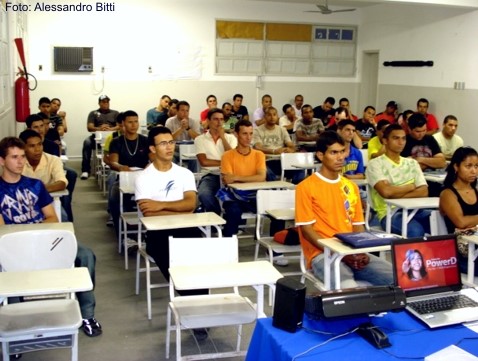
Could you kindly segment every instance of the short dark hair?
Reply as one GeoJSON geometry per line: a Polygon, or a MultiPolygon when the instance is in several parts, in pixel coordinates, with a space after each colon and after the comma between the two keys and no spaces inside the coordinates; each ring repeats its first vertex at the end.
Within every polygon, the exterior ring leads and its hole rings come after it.
{"type": "Polygon", "coordinates": [[[297,94],[294,98],[294,100],[298,98],[299,97],[301,97],[303,99],[304,98],[303,95],[299,94],[297,94]]]}
{"type": "Polygon", "coordinates": [[[155,141],[154,139],[157,135],[162,134],[172,134],[171,130],[169,128],[162,126],[156,126],[158,127],[154,127],[149,131],[148,136],[148,144],[151,146],[155,146],[155,141]]]}
{"type": "Polygon", "coordinates": [[[58,98],[53,98],[52,97],[51,102],[58,101],[60,104],[61,106],[61,100],[58,98]]]}
{"type": "Polygon", "coordinates": [[[41,97],[39,100],[38,104],[39,106],[43,104],[51,104],[51,100],[49,98],[45,97],[41,97]]]}
{"type": "Polygon", "coordinates": [[[217,100],[217,97],[215,95],[211,94],[207,96],[206,101],[210,100],[209,99],[209,98],[213,98],[217,100]]]}
{"type": "Polygon", "coordinates": [[[383,133],[383,138],[388,139],[392,131],[399,130],[405,131],[404,130],[399,123],[395,123],[394,124],[390,124],[390,125],[386,127],[383,133]]]}
{"type": "Polygon", "coordinates": [[[167,98],[171,100],[171,97],[168,95],[162,95],[161,100],[167,98]]]}
{"type": "Polygon", "coordinates": [[[223,103],[221,108],[224,109],[224,107],[228,105],[232,107],[232,104],[229,102],[225,102],[223,103]]]}
{"type": "Polygon", "coordinates": [[[354,121],[350,119],[341,119],[337,124],[337,128],[341,130],[346,126],[348,125],[352,125],[355,129],[356,127],[356,125],[354,121]]]}
{"type": "Polygon", "coordinates": [[[416,128],[422,127],[427,124],[427,121],[424,115],[419,113],[415,113],[411,115],[408,120],[408,125],[411,131],[412,130],[416,128]]]}
{"type": "Polygon", "coordinates": [[[123,112],[123,117],[122,121],[123,121],[128,117],[138,117],[138,115],[135,111],[131,110],[126,110],[128,111],[123,112]]]}
{"type": "Polygon", "coordinates": [[[349,117],[350,115],[350,113],[348,109],[344,107],[339,107],[335,109],[335,113],[338,114],[339,114],[343,112],[345,112],[346,116],[349,117]]]}
{"type": "Polygon", "coordinates": [[[179,102],[179,100],[174,98],[170,100],[169,104],[171,105],[172,104],[176,104],[176,106],[179,102]]]}
{"type": "Polygon", "coordinates": [[[182,101],[178,101],[177,104],[177,109],[179,109],[181,105],[182,107],[183,105],[188,107],[189,108],[190,108],[190,104],[186,101],[184,100],[180,100],[182,101]]]}
{"type": "Polygon", "coordinates": [[[45,119],[49,120],[50,119],[49,115],[43,112],[40,112],[36,114],[43,120],[47,120],[45,119]]]}
{"type": "Polygon", "coordinates": [[[262,101],[267,97],[272,99],[272,97],[268,94],[264,94],[261,99],[262,101]]]}
{"type": "Polygon", "coordinates": [[[453,120],[458,121],[458,119],[453,115],[447,115],[444,119],[443,124],[448,124],[446,123],[450,120],[453,120]]]}
{"type": "Polygon", "coordinates": [[[417,107],[419,103],[425,103],[429,104],[429,101],[425,98],[420,98],[417,102],[417,107]]]}
{"type": "Polygon", "coordinates": [[[233,101],[237,99],[235,98],[239,98],[243,99],[243,95],[238,93],[233,96],[233,101]]]}
{"type": "Polygon", "coordinates": [[[327,97],[324,102],[324,103],[328,103],[332,105],[336,104],[335,103],[335,98],[333,97],[327,97]]]}
{"type": "Polygon", "coordinates": [[[365,112],[369,109],[374,109],[372,110],[376,111],[375,107],[374,107],[370,105],[369,105],[365,107],[363,111],[364,112],[365,112]]]}
{"type": "Polygon", "coordinates": [[[286,113],[287,109],[292,108],[292,105],[290,104],[285,104],[282,108],[283,113],[286,113]]]}
{"type": "Polygon", "coordinates": [[[301,111],[305,108],[309,108],[313,109],[313,107],[309,104],[305,104],[301,107],[301,111]]]}
{"type": "Polygon", "coordinates": [[[344,101],[348,101],[346,102],[350,103],[348,98],[344,97],[342,97],[341,99],[340,97],[339,104],[344,101]]]}
{"type": "Polygon", "coordinates": [[[43,117],[38,114],[30,114],[26,119],[26,124],[27,128],[31,128],[33,123],[33,122],[38,121],[42,121],[43,123],[43,117]]]}
{"type": "Polygon", "coordinates": [[[8,149],[16,147],[21,149],[25,149],[25,143],[20,139],[19,138],[10,136],[11,137],[6,137],[1,140],[0,143],[0,157],[5,159],[8,154],[8,149]]]}
{"type": "Polygon", "coordinates": [[[26,129],[19,134],[19,138],[26,144],[28,140],[28,139],[36,137],[42,139],[41,135],[37,132],[34,130],[30,129],[26,129]]]}
{"type": "Polygon", "coordinates": [[[253,126],[251,122],[249,120],[241,119],[235,125],[234,129],[236,133],[239,133],[240,129],[241,126],[246,127],[251,127],[253,126]]]}
{"type": "Polygon", "coordinates": [[[116,117],[115,120],[117,124],[121,124],[124,121],[125,117],[124,112],[119,112],[116,117]]]}
{"type": "Polygon", "coordinates": [[[318,152],[325,153],[329,147],[333,145],[334,144],[338,143],[341,145],[345,145],[345,141],[343,139],[337,132],[329,130],[322,132],[317,140],[316,144],[316,148],[318,152]]]}
{"type": "Polygon", "coordinates": [[[222,109],[217,108],[214,108],[210,109],[207,113],[207,119],[210,120],[213,114],[218,113],[225,115],[224,114],[224,113],[222,109]]]}
{"type": "Polygon", "coordinates": [[[387,119],[382,119],[378,121],[376,128],[379,132],[380,131],[385,127],[391,124],[390,123],[387,119]]]}

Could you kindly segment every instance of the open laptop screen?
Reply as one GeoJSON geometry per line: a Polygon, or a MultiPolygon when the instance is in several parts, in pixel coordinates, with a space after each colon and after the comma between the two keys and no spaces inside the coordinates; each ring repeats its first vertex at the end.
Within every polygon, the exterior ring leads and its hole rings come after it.
{"type": "Polygon", "coordinates": [[[392,242],[392,258],[395,283],[403,289],[407,296],[441,292],[446,291],[456,291],[461,289],[461,282],[457,256],[456,236],[452,235],[423,238],[407,239],[397,240],[392,242]]]}

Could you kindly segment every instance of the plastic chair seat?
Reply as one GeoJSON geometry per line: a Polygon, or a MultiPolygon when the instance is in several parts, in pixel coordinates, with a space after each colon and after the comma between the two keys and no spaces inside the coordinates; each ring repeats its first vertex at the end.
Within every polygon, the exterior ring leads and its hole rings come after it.
{"type": "Polygon", "coordinates": [[[182,297],[177,297],[169,304],[174,314],[178,316],[182,327],[188,329],[211,327],[227,326],[251,323],[255,321],[257,316],[257,312],[249,299],[236,294],[217,294],[182,297]]]}
{"type": "Polygon", "coordinates": [[[0,308],[0,338],[7,338],[11,339],[20,336],[23,338],[29,335],[33,338],[39,338],[46,332],[48,336],[52,336],[51,332],[58,332],[62,334],[69,331],[75,333],[82,324],[82,319],[77,300],[70,299],[60,299],[58,300],[47,300],[23,302],[5,305],[0,308]]]}

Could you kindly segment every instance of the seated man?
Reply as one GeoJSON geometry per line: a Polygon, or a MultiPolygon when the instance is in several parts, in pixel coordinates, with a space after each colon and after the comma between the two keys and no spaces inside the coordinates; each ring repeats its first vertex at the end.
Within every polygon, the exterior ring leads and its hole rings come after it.
{"type": "MultiPolygon", "coordinates": [[[[369,185],[372,189],[371,195],[373,208],[375,211],[383,229],[386,229],[386,216],[387,212],[386,205],[383,198],[407,198],[428,197],[428,187],[423,174],[417,161],[411,158],[405,158],[400,156],[405,146],[406,140],[405,132],[401,126],[395,123],[386,127],[384,133],[382,141],[385,147],[385,154],[369,161],[366,171],[366,176],[369,185]]],[[[430,232],[430,228],[429,217],[431,212],[427,209],[421,209],[415,215],[412,220],[408,223],[407,234],[408,237],[420,237],[430,232]]],[[[401,234],[402,216],[402,211],[397,211],[392,218],[392,233],[401,234]]]]}
{"type": "Polygon", "coordinates": [[[163,95],[160,99],[158,106],[150,109],[147,111],[146,120],[146,125],[148,130],[152,129],[151,128],[159,125],[164,126],[166,121],[168,117],[168,111],[169,103],[172,99],[167,95],[163,95]]]}
{"type": "MultiPolygon", "coordinates": [[[[26,160],[22,175],[42,181],[46,189],[49,193],[61,191],[65,190],[68,184],[62,162],[58,157],[43,152],[43,148],[41,136],[36,132],[30,129],[27,129],[20,134],[19,137],[25,144],[25,150],[26,160]]],[[[68,217],[62,206],[62,213],[61,215],[62,221],[68,222],[68,217]]]]}
{"type": "MultiPolygon", "coordinates": [[[[273,106],[266,109],[264,117],[265,123],[257,127],[254,131],[253,142],[254,148],[266,154],[272,154],[291,153],[295,152],[295,145],[291,140],[290,136],[285,128],[278,125],[278,116],[277,111],[273,106]]],[[[275,180],[281,173],[280,159],[272,159],[267,162],[268,173],[267,176],[267,180],[275,180]]],[[[297,174],[296,182],[299,182],[303,176],[303,172],[292,171],[294,175],[297,174]]]]}
{"type": "MultiPolygon", "coordinates": [[[[406,144],[401,154],[404,157],[411,157],[417,161],[422,171],[429,170],[441,169],[446,167],[446,159],[434,137],[431,135],[427,134],[427,122],[424,116],[418,112],[409,117],[408,124],[410,132],[407,136],[406,144]]],[[[428,182],[429,192],[429,196],[434,197],[438,197],[442,189],[442,184],[435,182],[428,182]]]]}
{"type": "Polygon", "coordinates": [[[433,135],[446,159],[449,160],[451,159],[456,149],[463,146],[464,143],[462,138],[458,135],[456,133],[458,126],[458,122],[457,118],[453,115],[448,115],[444,118],[442,131],[434,134],[433,135]]]}
{"type": "Polygon", "coordinates": [[[262,96],[261,101],[261,107],[257,108],[254,112],[252,117],[253,119],[253,124],[254,128],[258,127],[266,123],[265,116],[265,114],[266,110],[270,107],[272,107],[272,97],[268,94],[266,94],[262,96]]]}
{"type": "MultiPolygon", "coordinates": [[[[299,228],[300,240],[307,264],[308,269],[312,268],[313,272],[319,279],[324,280],[324,259],[323,250],[316,240],[320,238],[331,238],[337,233],[364,231],[364,218],[357,185],[340,175],[345,160],[345,145],[343,140],[336,132],[326,131],[320,135],[317,144],[317,156],[322,163],[320,170],[300,183],[296,189],[296,224],[299,228]]],[[[332,269],[332,288],[345,288],[357,286],[356,280],[366,281],[374,285],[387,285],[393,282],[391,264],[371,254],[357,254],[344,257],[340,265],[341,279],[341,286],[333,283],[334,278],[332,269]]]]}
{"type": "MultiPolygon", "coordinates": [[[[325,129],[323,124],[321,120],[313,117],[313,109],[311,105],[307,104],[302,107],[302,119],[297,121],[296,130],[296,142],[316,142],[319,136],[325,129]]],[[[311,152],[315,152],[315,143],[313,146],[303,145],[301,146],[301,150],[311,152]]]]}
{"type": "Polygon", "coordinates": [[[214,212],[220,215],[222,210],[216,197],[216,193],[220,188],[220,172],[219,167],[221,164],[221,159],[224,152],[235,148],[237,144],[237,140],[234,135],[225,133],[223,126],[224,120],[224,115],[222,109],[214,108],[208,111],[206,120],[208,131],[204,134],[198,136],[195,140],[197,158],[201,166],[201,172],[202,176],[198,186],[198,192],[199,200],[204,211],[209,212],[214,212]]]}
{"type": "Polygon", "coordinates": [[[297,113],[296,112],[294,108],[291,104],[285,104],[282,108],[282,110],[284,114],[283,116],[279,118],[279,126],[283,127],[287,130],[289,134],[294,134],[296,131],[297,125],[300,118],[301,117],[296,114],[300,114],[301,114],[301,110],[297,113]]]}
{"type": "MultiPolygon", "coordinates": [[[[54,210],[52,198],[41,181],[39,180],[22,176],[22,172],[25,165],[25,145],[20,139],[13,137],[7,137],[0,141],[0,164],[3,168],[3,173],[0,179],[0,226],[7,224],[25,224],[46,222],[59,222],[54,210]]],[[[94,316],[95,304],[95,296],[93,291],[77,292],[77,295],[83,320],[83,330],[87,336],[93,337],[102,334],[101,326],[94,316]]],[[[75,262],[75,267],[87,267],[94,286],[95,282],[95,256],[91,250],[78,243],[78,250],[75,262]]]]}
{"type": "Polygon", "coordinates": [[[363,117],[355,122],[356,126],[357,133],[363,142],[364,148],[368,148],[368,143],[376,134],[376,125],[374,121],[375,114],[376,112],[374,107],[369,105],[365,107],[363,113],[363,117]]]}
{"type": "Polygon", "coordinates": [[[343,119],[338,125],[337,133],[341,136],[344,141],[345,145],[345,156],[344,165],[342,171],[342,175],[347,178],[352,179],[364,179],[365,168],[364,167],[363,157],[361,151],[351,145],[355,132],[355,122],[349,119],[343,119]]]}
{"type": "MultiPolygon", "coordinates": [[[[221,160],[221,173],[223,184],[227,186],[232,183],[262,182],[266,180],[266,169],[265,154],[250,147],[253,133],[253,126],[251,122],[246,120],[240,120],[235,127],[235,132],[238,143],[236,148],[226,151],[221,160]]],[[[223,207],[225,212],[224,217],[226,221],[223,232],[224,237],[229,237],[238,233],[238,228],[241,223],[241,217],[243,212],[256,211],[256,201],[254,197],[249,201],[236,199],[232,200],[224,200],[223,207]]]]}
{"type": "MultiPolygon", "coordinates": [[[[123,122],[119,125],[123,128],[123,134],[117,137],[112,139],[109,149],[109,160],[111,169],[115,172],[129,172],[139,168],[143,169],[149,164],[149,150],[147,137],[138,133],[139,125],[138,115],[135,111],[129,110],[124,112],[120,120],[123,122]]],[[[120,209],[120,199],[119,180],[117,179],[112,185],[108,193],[108,208],[112,217],[116,234],[119,235],[120,209]]],[[[124,209],[131,210],[130,200],[132,195],[124,195],[124,209]]]]}
{"type": "MultiPolygon", "coordinates": [[[[168,127],[154,127],[149,131],[148,140],[150,150],[154,157],[153,163],[149,166],[138,176],[135,186],[135,197],[139,208],[144,217],[178,214],[186,214],[194,212],[196,205],[196,186],[193,173],[187,169],[173,163],[175,141],[168,127]]],[[[181,228],[168,230],[148,231],[146,237],[146,252],[154,259],[165,279],[169,281],[169,236],[181,238],[200,237],[201,233],[197,227],[192,228],[181,228]]],[[[176,290],[181,295],[188,295],[207,294],[209,290],[176,290]]],[[[193,329],[194,335],[199,340],[207,339],[207,329],[193,329]]]]}
{"type": "Polygon", "coordinates": [[[385,153],[385,147],[382,142],[384,129],[390,124],[388,120],[384,119],[378,121],[376,129],[376,136],[370,139],[368,143],[368,160],[375,158],[385,153]]]}

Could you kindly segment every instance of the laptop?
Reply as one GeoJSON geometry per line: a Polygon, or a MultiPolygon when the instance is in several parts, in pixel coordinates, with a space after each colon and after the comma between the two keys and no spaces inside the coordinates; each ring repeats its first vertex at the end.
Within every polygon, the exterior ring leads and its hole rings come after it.
{"type": "Polygon", "coordinates": [[[405,293],[407,303],[406,310],[432,328],[478,320],[478,291],[474,288],[463,289],[457,256],[458,252],[455,234],[445,236],[434,236],[423,238],[401,239],[392,241],[391,245],[393,269],[395,284],[401,287],[405,293]]]}

